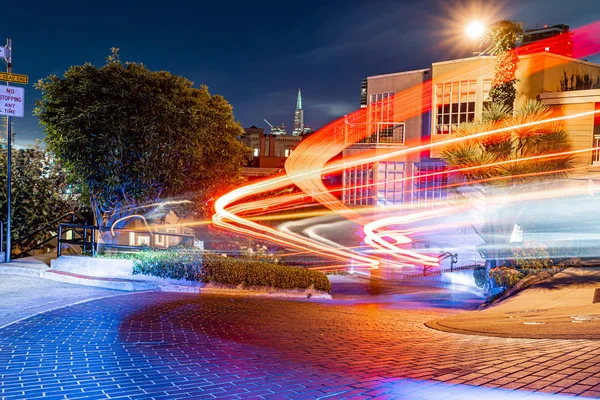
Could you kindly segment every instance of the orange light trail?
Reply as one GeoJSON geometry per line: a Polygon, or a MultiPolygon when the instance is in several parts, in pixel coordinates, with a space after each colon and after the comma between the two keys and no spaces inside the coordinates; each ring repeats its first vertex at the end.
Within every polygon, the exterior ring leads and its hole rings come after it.
{"type": "MultiPolygon", "coordinates": [[[[328,208],[330,213],[336,213],[363,226],[366,243],[397,259],[392,264],[398,266],[409,264],[440,265],[437,258],[399,247],[413,241],[408,235],[415,232],[411,229],[385,229],[392,226],[400,226],[465,211],[468,205],[446,207],[431,211],[411,212],[408,206],[402,207],[406,214],[380,218],[373,216],[375,208],[353,209],[345,205],[333,194],[341,189],[328,190],[322,179],[323,175],[335,173],[354,167],[372,164],[389,159],[466,141],[480,139],[504,132],[594,115],[600,111],[589,111],[571,115],[550,117],[542,121],[533,121],[490,130],[463,137],[451,137],[444,141],[413,145],[381,154],[360,154],[337,161],[330,161],[350,146],[373,135],[375,126],[367,123],[369,109],[361,109],[331,123],[303,140],[286,161],[284,175],[267,179],[238,188],[219,198],[215,203],[215,213],[212,218],[215,225],[228,230],[291,247],[300,251],[319,255],[343,262],[346,267],[349,261],[358,267],[377,268],[384,260],[380,257],[362,255],[351,249],[328,245],[289,231],[285,232],[257,223],[259,215],[269,212],[286,211],[307,197],[328,208]],[[244,198],[285,188],[294,184],[301,192],[264,200],[258,200],[242,203],[244,198]]],[[[393,98],[396,119],[403,121],[430,110],[432,87],[438,80],[443,81],[445,76],[396,94],[393,98]]],[[[541,160],[593,151],[600,148],[594,148],[526,157],[516,160],[505,160],[490,164],[455,169],[396,180],[403,181],[418,179],[431,176],[500,166],[518,162],[541,160]]],[[[532,196],[545,197],[573,195],[574,189],[564,190],[550,190],[516,196],[510,202],[532,196]]],[[[577,32],[585,37],[600,37],[600,23],[596,22],[573,32],[577,32]]],[[[578,52],[579,57],[595,54],[598,50],[597,38],[593,45],[588,43],[578,52]]],[[[548,66],[541,62],[532,62],[526,72],[530,75],[548,66]]],[[[473,69],[451,74],[454,79],[467,74],[473,76],[473,69]]],[[[505,178],[482,179],[479,183],[505,178]]],[[[535,174],[521,174],[513,177],[527,177],[535,174]]],[[[487,202],[500,201],[491,196],[487,202]]],[[[554,64],[566,61],[557,60],[554,64]]],[[[386,211],[378,208],[379,213],[386,211]]]]}

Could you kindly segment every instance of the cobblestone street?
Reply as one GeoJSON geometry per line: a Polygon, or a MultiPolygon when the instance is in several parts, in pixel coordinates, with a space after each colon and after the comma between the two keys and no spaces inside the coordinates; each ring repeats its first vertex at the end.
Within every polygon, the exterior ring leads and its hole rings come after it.
{"type": "Polygon", "coordinates": [[[216,398],[355,398],[446,399],[547,397],[548,393],[600,397],[600,342],[591,340],[552,340],[510,339],[462,335],[435,331],[424,326],[424,322],[475,307],[478,300],[469,295],[438,289],[414,288],[403,293],[384,296],[382,301],[324,300],[279,300],[210,295],[150,293],[122,295],[58,309],[17,322],[0,330],[0,397],[4,399],[94,399],[117,398],[143,399],[216,398]]]}

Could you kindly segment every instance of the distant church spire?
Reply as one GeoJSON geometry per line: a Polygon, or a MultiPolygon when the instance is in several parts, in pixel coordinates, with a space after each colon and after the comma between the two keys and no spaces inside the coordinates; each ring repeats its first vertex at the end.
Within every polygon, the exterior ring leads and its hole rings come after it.
{"type": "Polygon", "coordinates": [[[301,91],[299,88],[298,93],[297,104],[294,116],[294,124],[293,128],[292,135],[297,136],[302,135],[304,128],[303,111],[302,106],[301,91]]]}

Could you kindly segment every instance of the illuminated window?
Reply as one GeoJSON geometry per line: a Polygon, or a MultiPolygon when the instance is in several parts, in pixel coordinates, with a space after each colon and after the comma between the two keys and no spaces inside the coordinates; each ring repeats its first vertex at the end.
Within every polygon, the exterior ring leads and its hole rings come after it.
{"type": "Polygon", "coordinates": [[[369,143],[378,144],[382,143],[389,144],[404,144],[404,123],[394,121],[394,104],[393,99],[394,93],[389,92],[385,93],[371,94],[369,101],[369,124],[368,128],[374,133],[368,136],[359,143],[369,143]]]}
{"type": "Polygon", "coordinates": [[[491,104],[491,100],[489,97],[489,93],[491,89],[492,84],[492,80],[491,79],[487,79],[483,81],[483,101],[484,109],[487,105],[491,104]]]}
{"type": "Polygon", "coordinates": [[[255,157],[259,157],[259,150],[258,148],[254,148],[253,156],[255,157]]]}
{"type": "Polygon", "coordinates": [[[374,171],[373,164],[367,164],[353,167],[344,171],[344,183],[343,200],[346,204],[353,205],[372,205],[373,201],[374,171]]]}
{"type": "Polygon", "coordinates": [[[156,245],[164,246],[164,235],[158,234],[156,234],[155,237],[155,241],[156,245]]]}
{"type": "Polygon", "coordinates": [[[446,171],[446,164],[438,162],[422,162],[413,164],[413,173],[412,180],[413,184],[412,203],[418,208],[430,209],[440,207],[447,194],[447,174],[442,172],[446,171]]]}
{"type": "Polygon", "coordinates": [[[376,122],[392,122],[394,114],[393,111],[393,97],[394,93],[387,93],[371,94],[370,99],[370,115],[371,121],[376,122]]]}
{"type": "Polygon", "coordinates": [[[377,204],[381,206],[392,206],[402,204],[403,200],[403,194],[404,162],[381,162],[378,164],[377,189],[377,204]]]}
{"type": "Polygon", "coordinates": [[[286,158],[290,156],[292,152],[293,151],[289,149],[285,149],[284,153],[286,158]]]}
{"type": "Polygon", "coordinates": [[[150,244],[150,236],[146,236],[138,235],[137,238],[137,245],[140,246],[144,245],[149,246],[150,244]]]}
{"type": "Polygon", "coordinates": [[[435,130],[437,134],[450,134],[460,126],[460,124],[471,122],[475,119],[475,105],[477,84],[476,80],[468,80],[464,81],[450,82],[437,84],[435,88],[435,130]]]}

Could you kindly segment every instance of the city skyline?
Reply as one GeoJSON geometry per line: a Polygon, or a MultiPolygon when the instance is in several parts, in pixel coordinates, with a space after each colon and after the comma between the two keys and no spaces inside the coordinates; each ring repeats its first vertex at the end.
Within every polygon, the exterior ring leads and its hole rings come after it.
{"type": "MultiPolygon", "coordinates": [[[[293,92],[300,86],[307,95],[304,109],[310,117],[310,125],[317,129],[360,107],[360,82],[366,76],[423,68],[433,62],[470,56],[477,47],[477,43],[453,39],[471,13],[488,12],[496,20],[505,18],[524,21],[526,28],[563,23],[575,28],[594,20],[593,0],[574,0],[565,8],[560,0],[502,1],[489,10],[474,7],[472,2],[427,0],[413,6],[411,1],[354,3],[332,1],[324,4],[309,0],[302,4],[280,7],[274,2],[263,1],[250,8],[214,5],[183,5],[165,10],[133,3],[119,15],[109,12],[111,4],[97,6],[66,1],[51,5],[41,2],[24,7],[14,4],[8,5],[6,11],[11,17],[4,26],[3,35],[13,38],[13,72],[29,75],[30,84],[26,86],[26,117],[15,122],[16,144],[27,144],[43,138],[43,129],[32,115],[34,101],[41,95],[31,86],[34,82],[51,74],[62,76],[69,66],[89,63],[101,65],[113,46],[119,48],[122,61],[142,62],[152,70],[165,70],[192,80],[196,85],[207,84],[211,93],[223,95],[233,107],[236,119],[244,126],[264,126],[263,119],[292,127],[293,92]],[[269,20],[284,20],[302,14],[302,23],[288,26],[275,34],[269,20]],[[311,6],[319,12],[304,13],[311,6]],[[163,21],[158,30],[156,21],[163,21]]],[[[589,61],[598,61],[597,56],[589,61]]]]}

